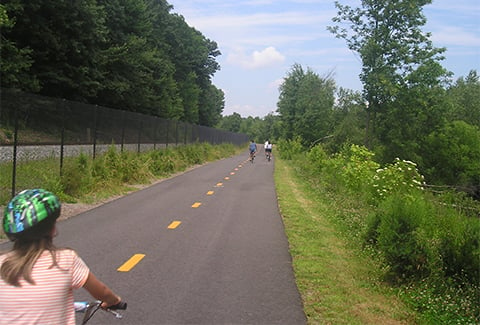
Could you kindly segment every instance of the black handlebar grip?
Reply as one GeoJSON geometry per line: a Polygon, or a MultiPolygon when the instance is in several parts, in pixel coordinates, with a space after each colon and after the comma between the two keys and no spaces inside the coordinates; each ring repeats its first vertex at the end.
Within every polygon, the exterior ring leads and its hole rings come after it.
{"type": "Polygon", "coordinates": [[[108,309],[115,310],[126,310],[127,308],[127,303],[123,301],[120,301],[119,303],[108,307],[108,309]]]}

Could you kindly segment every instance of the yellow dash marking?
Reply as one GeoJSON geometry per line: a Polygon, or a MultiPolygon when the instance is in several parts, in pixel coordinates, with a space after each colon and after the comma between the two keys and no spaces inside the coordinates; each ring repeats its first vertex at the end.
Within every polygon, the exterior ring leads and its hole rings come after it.
{"type": "Polygon", "coordinates": [[[168,227],[168,229],[174,229],[178,227],[181,223],[180,221],[173,221],[168,227]]]}
{"type": "Polygon", "coordinates": [[[219,187],[223,186],[223,183],[217,183],[216,186],[219,187]]]}
{"type": "Polygon", "coordinates": [[[240,169],[236,168],[233,170],[237,171],[240,169]]]}
{"type": "Polygon", "coordinates": [[[145,256],[144,254],[134,254],[130,259],[117,269],[117,271],[122,272],[128,272],[140,262],[145,256]]]}
{"type": "Polygon", "coordinates": [[[197,207],[201,206],[202,203],[198,202],[195,202],[192,206],[192,208],[199,208],[197,207]]]}
{"type": "Polygon", "coordinates": [[[214,191],[209,191],[208,190],[207,195],[213,195],[214,193],[214,191]]]}
{"type": "Polygon", "coordinates": [[[226,180],[227,180],[231,179],[228,177],[223,178],[226,180]]]}
{"type": "Polygon", "coordinates": [[[230,175],[235,175],[235,172],[231,172],[230,175]]]}

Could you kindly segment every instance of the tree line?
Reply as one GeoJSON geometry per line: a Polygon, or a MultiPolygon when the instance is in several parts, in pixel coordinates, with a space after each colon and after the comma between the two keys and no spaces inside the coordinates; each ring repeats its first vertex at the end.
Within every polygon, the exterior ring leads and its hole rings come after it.
{"type": "Polygon", "coordinates": [[[441,64],[446,49],[433,46],[429,34],[420,28],[427,22],[422,9],[430,0],[414,0],[394,1],[364,0],[361,7],[355,8],[336,2],[337,14],[328,28],[336,37],[345,40],[347,47],[357,55],[363,64],[360,76],[363,87],[362,93],[338,87],[331,73],[321,76],[310,68],[297,63],[292,66],[282,83],[276,113],[260,118],[242,118],[237,112],[222,119],[220,127],[233,131],[246,133],[259,142],[267,139],[286,140],[299,139],[306,150],[320,143],[331,155],[340,152],[343,147],[353,144],[363,145],[375,153],[375,159],[382,164],[391,163],[396,158],[414,161],[425,176],[428,184],[449,185],[480,198],[480,81],[477,72],[472,69],[468,75],[452,80],[452,73],[446,70],[441,64]]]}
{"type": "Polygon", "coordinates": [[[221,54],[215,42],[205,37],[202,33],[188,25],[182,16],[171,12],[173,8],[166,0],[84,0],[80,1],[6,0],[0,4],[1,52],[1,86],[58,98],[62,98],[208,126],[215,126],[220,119],[224,104],[224,93],[212,84],[212,77],[220,68],[215,58],[221,54]]]}

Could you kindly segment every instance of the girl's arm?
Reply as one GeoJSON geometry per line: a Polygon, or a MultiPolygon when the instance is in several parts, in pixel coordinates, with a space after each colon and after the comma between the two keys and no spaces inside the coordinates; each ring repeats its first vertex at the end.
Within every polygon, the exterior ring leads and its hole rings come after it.
{"type": "Polygon", "coordinates": [[[117,295],[108,287],[104,283],[97,279],[95,275],[90,271],[88,277],[83,287],[96,299],[102,301],[102,308],[104,308],[117,304],[121,301],[121,298],[117,295]]]}

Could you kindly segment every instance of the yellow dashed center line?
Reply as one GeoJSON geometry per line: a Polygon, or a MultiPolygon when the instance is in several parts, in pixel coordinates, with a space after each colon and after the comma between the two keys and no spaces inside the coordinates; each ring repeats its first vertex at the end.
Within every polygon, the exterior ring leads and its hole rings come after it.
{"type": "Polygon", "coordinates": [[[197,208],[201,206],[203,204],[199,202],[195,202],[192,206],[192,208],[197,208]]]}
{"type": "Polygon", "coordinates": [[[181,223],[180,221],[173,221],[168,227],[168,229],[174,229],[178,227],[181,223]]]}
{"type": "Polygon", "coordinates": [[[235,175],[235,172],[231,172],[230,175],[235,175]]]}
{"type": "Polygon", "coordinates": [[[209,191],[208,190],[207,195],[213,195],[214,193],[214,191],[209,191]]]}
{"type": "Polygon", "coordinates": [[[134,254],[130,259],[117,269],[117,271],[122,272],[128,272],[140,262],[145,256],[144,254],[134,254]]]}
{"type": "Polygon", "coordinates": [[[217,182],[216,187],[220,187],[223,186],[223,183],[218,183],[217,182]]]}
{"type": "Polygon", "coordinates": [[[227,180],[231,179],[228,177],[223,178],[226,180],[227,180]]]}

